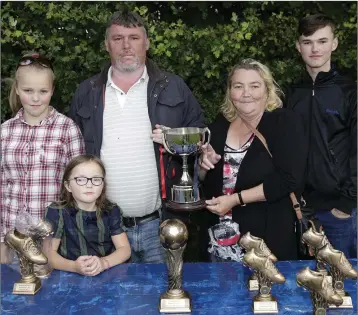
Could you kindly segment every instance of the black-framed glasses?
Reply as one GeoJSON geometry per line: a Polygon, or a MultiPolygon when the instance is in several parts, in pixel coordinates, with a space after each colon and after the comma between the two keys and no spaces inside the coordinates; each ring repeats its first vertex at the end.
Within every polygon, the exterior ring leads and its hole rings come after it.
{"type": "Polygon", "coordinates": [[[17,70],[20,66],[26,66],[36,63],[42,66],[42,67],[53,69],[52,63],[46,58],[45,57],[38,54],[33,54],[31,55],[22,57],[19,61],[17,66],[17,70]]]}
{"type": "Polygon", "coordinates": [[[90,178],[84,177],[74,177],[73,179],[69,179],[69,181],[71,180],[75,180],[77,184],[77,185],[82,186],[86,185],[88,182],[89,180],[95,186],[99,186],[103,184],[104,180],[104,178],[102,177],[94,177],[90,178]]]}

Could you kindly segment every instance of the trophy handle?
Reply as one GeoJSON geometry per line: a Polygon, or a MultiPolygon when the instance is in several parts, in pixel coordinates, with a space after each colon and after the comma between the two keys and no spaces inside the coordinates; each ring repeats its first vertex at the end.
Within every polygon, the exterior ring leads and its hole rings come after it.
{"type": "Polygon", "coordinates": [[[176,152],[175,151],[173,152],[170,150],[166,143],[165,137],[163,133],[162,135],[162,141],[163,145],[167,152],[168,152],[173,155],[175,155],[176,152]]]}
{"type": "Polygon", "coordinates": [[[206,133],[208,133],[208,137],[207,142],[202,144],[203,145],[209,143],[210,143],[211,137],[211,133],[209,128],[207,127],[204,128],[204,133],[208,132],[206,133]]]}

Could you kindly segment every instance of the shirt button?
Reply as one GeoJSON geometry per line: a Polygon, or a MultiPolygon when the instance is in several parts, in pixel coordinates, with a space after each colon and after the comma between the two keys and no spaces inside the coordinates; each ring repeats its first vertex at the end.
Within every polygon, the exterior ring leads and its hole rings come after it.
{"type": "Polygon", "coordinates": [[[157,94],[154,94],[154,97],[157,97],[157,94]]]}

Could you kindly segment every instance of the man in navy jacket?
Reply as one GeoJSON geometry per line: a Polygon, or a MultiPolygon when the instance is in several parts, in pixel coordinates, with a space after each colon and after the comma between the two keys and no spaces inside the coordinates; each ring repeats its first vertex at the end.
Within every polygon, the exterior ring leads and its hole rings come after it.
{"type": "Polygon", "coordinates": [[[108,23],[106,31],[105,44],[111,60],[102,72],[82,82],[77,89],[73,98],[70,110],[70,116],[79,126],[84,137],[87,153],[96,155],[102,159],[107,169],[108,198],[119,204],[123,212],[123,220],[132,249],[132,262],[165,262],[158,235],[160,220],[169,216],[162,204],[162,198],[170,193],[169,187],[181,174],[180,159],[160,150],[162,141],[161,134],[163,127],[175,128],[180,127],[204,127],[204,117],[201,107],[184,81],[178,76],[161,70],[145,55],[149,48],[149,40],[145,24],[141,17],[135,13],[124,10],[113,14],[108,23]]]}

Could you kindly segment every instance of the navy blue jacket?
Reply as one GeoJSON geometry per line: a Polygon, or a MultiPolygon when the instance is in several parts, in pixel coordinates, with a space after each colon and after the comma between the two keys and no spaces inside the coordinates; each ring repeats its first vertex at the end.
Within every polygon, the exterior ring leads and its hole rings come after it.
{"type": "MultiPolygon", "coordinates": [[[[201,107],[184,81],[179,76],[162,71],[148,58],[146,62],[147,71],[149,76],[148,89],[148,113],[153,129],[157,123],[171,128],[186,127],[205,127],[204,115],[201,107]]],[[[83,135],[87,154],[93,154],[99,157],[102,144],[103,130],[103,113],[104,107],[103,103],[110,64],[105,66],[102,72],[82,82],[77,89],[73,97],[69,115],[78,125],[83,135]]],[[[175,180],[181,173],[181,169],[180,158],[173,157],[169,166],[168,164],[169,154],[164,154],[163,158],[167,176],[167,195],[170,191],[168,189],[175,180]]],[[[153,148],[155,152],[157,164],[159,180],[160,182],[159,145],[153,142],[153,148]]]]}
{"type": "Polygon", "coordinates": [[[319,209],[329,209],[336,208],[349,214],[357,204],[357,87],[356,83],[339,74],[332,63],[332,69],[328,72],[319,72],[314,82],[307,73],[305,78],[298,83],[291,86],[286,92],[286,101],[285,106],[301,114],[304,119],[309,141],[306,186],[303,195],[309,206],[319,209]]]}

